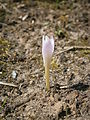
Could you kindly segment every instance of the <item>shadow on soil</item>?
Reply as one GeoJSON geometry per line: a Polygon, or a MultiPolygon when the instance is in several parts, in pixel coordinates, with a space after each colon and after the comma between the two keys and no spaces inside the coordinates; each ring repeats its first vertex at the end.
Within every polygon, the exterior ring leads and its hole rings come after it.
{"type": "Polygon", "coordinates": [[[89,87],[89,85],[83,83],[79,83],[74,85],[71,87],[71,88],[75,90],[84,91],[86,91],[89,87]]]}
{"type": "MultiPolygon", "coordinates": [[[[75,84],[66,88],[66,87],[62,89],[68,89],[69,88],[70,89],[82,91],[86,91],[90,86],[86,84],[78,82],[80,83],[76,84],[75,84]]],[[[57,90],[60,90],[61,88],[62,87],[58,84],[55,84],[54,88],[57,90]]]]}

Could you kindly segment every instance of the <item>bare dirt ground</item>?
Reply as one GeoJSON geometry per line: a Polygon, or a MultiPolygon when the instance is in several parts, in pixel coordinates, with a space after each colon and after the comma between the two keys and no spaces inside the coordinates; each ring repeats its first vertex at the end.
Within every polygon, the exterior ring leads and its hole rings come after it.
{"type": "Polygon", "coordinates": [[[0,120],[90,120],[90,25],[90,5],[89,0],[64,0],[59,2],[41,1],[35,1],[13,0],[12,2],[9,0],[8,1],[2,0],[0,4],[0,81],[7,83],[11,83],[17,85],[17,87],[8,86],[0,85],[0,120]],[[51,88],[49,92],[47,92],[45,87],[44,70],[41,51],[42,47],[42,35],[45,34],[49,35],[53,31],[55,42],[55,50],[54,52],[50,70],[50,84],[51,88]],[[77,47],[72,49],[64,51],[66,47],[71,47],[75,46],[77,47]],[[60,87],[66,85],[70,87],[64,88],[60,87]]]}

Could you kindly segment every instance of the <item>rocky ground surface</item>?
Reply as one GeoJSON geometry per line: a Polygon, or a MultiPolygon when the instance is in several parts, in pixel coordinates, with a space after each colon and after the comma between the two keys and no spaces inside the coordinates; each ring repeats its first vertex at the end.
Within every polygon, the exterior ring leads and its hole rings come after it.
{"type": "Polygon", "coordinates": [[[0,120],[90,120],[90,11],[90,5],[89,0],[70,0],[52,1],[46,1],[12,0],[14,1],[7,0],[7,3],[5,0],[1,0],[0,7],[0,81],[7,83],[11,83],[18,86],[17,87],[9,85],[0,85],[0,120]],[[51,88],[49,92],[47,92],[45,87],[44,70],[41,51],[42,47],[42,34],[50,35],[51,31],[54,35],[55,43],[55,49],[52,60],[51,64],[50,73],[50,84],[51,88]],[[62,88],[65,84],[67,88],[62,88]]]}

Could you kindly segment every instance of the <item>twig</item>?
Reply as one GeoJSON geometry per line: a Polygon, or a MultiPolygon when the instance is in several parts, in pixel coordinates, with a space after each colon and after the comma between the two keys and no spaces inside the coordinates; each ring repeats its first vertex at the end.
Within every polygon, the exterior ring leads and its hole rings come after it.
{"type": "Polygon", "coordinates": [[[4,85],[13,87],[17,87],[18,86],[11,83],[0,82],[0,85],[4,85]]]}
{"type": "Polygon", "coordinates": [[[76,50],[84,50],[82,49],[86,50],[90,50],[90,46],[73,46],[69,47],[65,47],[65,48],[67,51],[76,50]]]}
{"type": "Polygon", "coordinates": [[[4,4],[1,4],[4,10],[5,10],[9,13],[12,13],[9,9],[8,10],[4,4]]]}
{"type": "Polygon", "coordinates": [[[72,86],[66,85],[62,85],[64,86],[60,86],[60,89],[67,89],[71,87],[72,86]]]}
{"type": "Polygon", "coordinates": [[[59,52],[57,55],[61,54],[62,53],[71,51],[80,50],[90,50],[90,47],[88,46],[74,46],[68,47],[69,46],[65,47],[64,46],[64,50],[59,52]]]}
{"type": "Polygon", "coordinates": [[[52,86],[52,88],[55,87],[57,90],[57,88],[62,89],[68,89],[72,87],[72,85],[61,85],[57,84],[54,86],[52,86]]]}
{"type": "Polygon", "coordinates": [[[8,24],[0,22],[1,26],[2,25],[8,26],[6,25],[8,24]]]}
{"type": "Polygon", "coordinates": [[[27,98],[24,99],[24,100],[16,102],[12,107],[14,108],[12,109],[16,109],[18,107],[22,106],[22,105],[27,103],[28,102],[32,99],[33,99],[33,97],[37,94],[35,93],[33,94],[27,98]]]}

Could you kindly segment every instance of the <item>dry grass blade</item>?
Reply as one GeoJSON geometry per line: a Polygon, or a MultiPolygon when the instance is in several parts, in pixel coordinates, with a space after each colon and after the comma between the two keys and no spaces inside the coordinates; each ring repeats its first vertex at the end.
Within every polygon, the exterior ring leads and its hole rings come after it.
{"type": "Polygon", "coordinates": [[[61,54],[62,53],[71,51],[80,50],[90,50],[90,47],[88,46],[70,46],[72,47],[66,46],[68,47],[64,47],[64,50],[59,52],[57,55],[61,54]]]}
{"type": "Polygon", "coordinates": [[[18,86],[11,83],[0,82],[0,85],[4,85],[13,87],[17,87],[18,86]]]}

